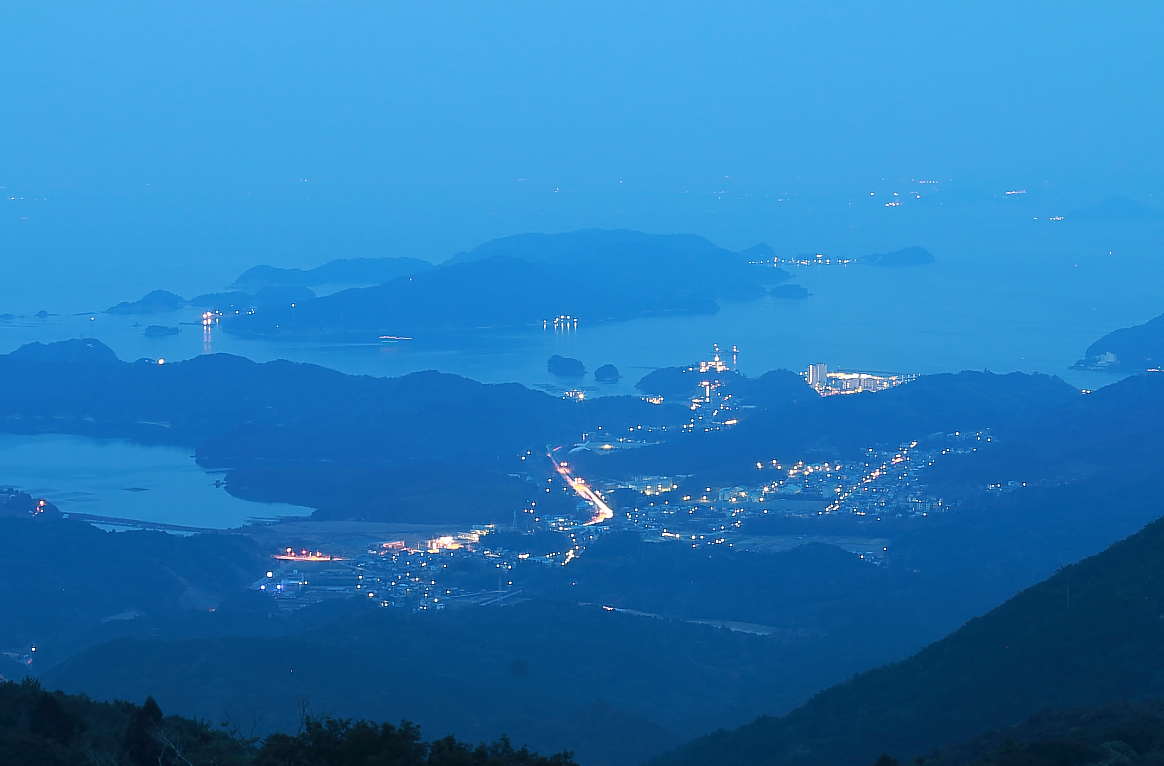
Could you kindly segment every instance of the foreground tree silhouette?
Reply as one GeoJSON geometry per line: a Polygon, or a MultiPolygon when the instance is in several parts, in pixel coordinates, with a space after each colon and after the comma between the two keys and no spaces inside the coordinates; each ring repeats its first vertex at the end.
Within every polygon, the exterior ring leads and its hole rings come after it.
{"type": "Polygon", "coordinates": [[[398,726],[346,719],[306,717],[302,733],[295,735],[276,733],[266,739],[255,758],[255,766],[577,766],[570,752],[565,752],[546,757],[532,753],[526,748],[515,749],[506,736],[489,745],[469,745],[450,736],[428,743],[422,741],[419,727],[404,721],[398,726]]]}
{"type": "Polygon", "coordinates": [[[130,702],[96,702],[85,696],[44,691],[37,680],[28,677],[20,684],[0,680],[0,765],[5,766],[225,766],[578,766],[569,751],[547,757],[532,753],[525,747],[516,750],[506,736],[491,744],[469,745],[451,736],[425,743],[418,726],[406,721],[398,725],[303,715],[303,724],[298,734],[274,733],[262,741],[225,721],[218,729],[205,720],[165,714],[151,696],[140,707],[130,702]]]}
{"type": "Polygon", "coordinates": [[[153,733],[161,726],[163,714],[157,702],[150,695],[141,707],[134,710],[123,741],[123,748],[130,761],[138,766],[155,766],[160,763],[161,747],[153,733]]]}

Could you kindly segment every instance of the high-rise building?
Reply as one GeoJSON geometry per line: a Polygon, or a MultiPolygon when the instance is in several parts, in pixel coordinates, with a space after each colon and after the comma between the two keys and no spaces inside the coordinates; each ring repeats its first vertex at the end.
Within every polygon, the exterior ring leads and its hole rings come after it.
{"type": "Polygon", "coordinates": [[[827,380],[827,363],[817,363],[815,364],[810,364],[807,371],[807,380],[808,384],[813,386],[824,385],[827,380]]]}

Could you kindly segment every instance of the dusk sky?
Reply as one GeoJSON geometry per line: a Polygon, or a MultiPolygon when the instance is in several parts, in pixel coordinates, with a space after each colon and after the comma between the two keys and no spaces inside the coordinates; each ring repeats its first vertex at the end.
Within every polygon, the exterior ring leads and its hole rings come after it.
{"type": "Polygon", "coordinates": [[[1164,2],[927,2],[247,0],[59,2],[0,3],[0,688],[0,765],[74,764],[280,766],[1147,766],[1164,764],[1164,165],[1164,2]]]}
{"type": "Polygon", "coordinates": [[[786,215],[774,199],[820,199],[840,210],[849,199],[915,179],[939,179],[951,189],[984,194],[1012,188],[1052,188],[1078,208],[1115,193],[1150,203],[1159,196],[1162,51],[1157,41],[1164,11],[1158,4],[991,4],[647,3],[204,3],[196,5],[114,2],[92,6],[47,2],[0,9],[0,63],[4,71],[0,122],[0,183],[8,199],[0,220],[0,254],[11,281],[27,292],[51,275],[63,290],[99,289],[105,295],[126,278],[138,287],[218,287],[255,262],[307,267],[344,256],[413,255],[437,261],[495,236],[594,227],[696,232],[732,248],[756,242],[812,247],[801,214],[786,215]]]}

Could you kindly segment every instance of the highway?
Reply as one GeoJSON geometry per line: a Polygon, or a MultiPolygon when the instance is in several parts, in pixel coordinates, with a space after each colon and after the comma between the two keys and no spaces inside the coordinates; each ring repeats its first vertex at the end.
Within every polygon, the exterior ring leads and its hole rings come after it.
{"type": "Polygon", "coordinates": [[[613,518],[614,514],[611,508],[580,478],[571,475],[567,462],[558,462],[552,453],[557,451],[560,447],[547,454],[560,476],[570,485],[579,496],[593,505],[596,513],[586,525],[598,524],[613,518]]]}

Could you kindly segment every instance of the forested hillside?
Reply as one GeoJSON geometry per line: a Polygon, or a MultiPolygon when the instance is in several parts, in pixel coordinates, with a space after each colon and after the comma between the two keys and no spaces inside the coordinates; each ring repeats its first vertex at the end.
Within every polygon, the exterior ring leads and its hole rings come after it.
{"type": "Polygon", "coordinates": [[[669,766],[704,764],[871,764],[881,752],[920,753],[1001,726],[1016,724],[1039,710],[1098,705],[1120,700],[1164,697],[1164,656],[1159,651],[1164,634],[1164,520],[1157,520],[1138,533],[1028,589],[909,659],[854,676],[852,680],[822,691],[802,707],[781,718],[763,717],[733,732],[722,731],[704,737],[653,763],[669,766]]]}
{"type": "Polygon", "coordinates": [[[0,762],[8,766],[76,766],[80,764],[142,766],[362,766],[387,763],[396,766],[573,766],[574,760],[568,752],[546,757],[515,747],[505,737],[491,744],[470,745],[451,736],[426,743],[419,729],[406,721],[398,725],[305,716],[296,735],[278,732],[261,739],[252,736],[249,722],[230,720],[217,722],[165,715],[151,696],[140,706],[125,702],[95,702],[86,697],[46,691],[32,678],[20,683],[0,681],[0,762]]]}

